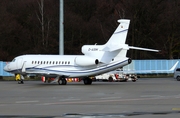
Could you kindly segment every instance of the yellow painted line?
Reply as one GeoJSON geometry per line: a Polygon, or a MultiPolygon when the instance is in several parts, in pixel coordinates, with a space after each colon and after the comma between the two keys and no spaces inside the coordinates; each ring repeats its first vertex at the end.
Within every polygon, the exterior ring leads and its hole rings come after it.
{"type": "Polygon", "coordinates": [[[180,111],[180,108],[172,108],[172,110],[176,111],[180,111]]]}

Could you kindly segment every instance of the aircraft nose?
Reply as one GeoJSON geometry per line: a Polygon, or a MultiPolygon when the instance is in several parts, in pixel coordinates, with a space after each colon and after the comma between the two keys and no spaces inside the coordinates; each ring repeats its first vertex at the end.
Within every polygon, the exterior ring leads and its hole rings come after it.
{"type": "Polygon", "coordinates": [[[9,70],[8,65],[9,67],[8,63],[4,68],[4,71],[8,71],[9,70]]]}

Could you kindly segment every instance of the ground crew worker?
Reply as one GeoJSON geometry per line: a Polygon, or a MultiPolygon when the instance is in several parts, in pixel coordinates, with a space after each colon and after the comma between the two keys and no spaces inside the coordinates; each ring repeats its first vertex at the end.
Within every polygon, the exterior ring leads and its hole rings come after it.
{"type": "Polygon", "coordinates": [[[23,79],[24,81],[24,78],[21,74],[20,77],[20,81],[17,83],[22,84],[24,84],[23,79]]]}
{"type": "Polygon", "coordinates": [[[24,77],[23,76],[19,74],[15,74],[16,81],[18,81],[18,84],[23,84],[24,82],[23,83],[24,77]]]}
{"type": "Polygon", "coordinates": [[[15,79],[16,81],[20,81],[20,74],[15,74],[15,79]]]}

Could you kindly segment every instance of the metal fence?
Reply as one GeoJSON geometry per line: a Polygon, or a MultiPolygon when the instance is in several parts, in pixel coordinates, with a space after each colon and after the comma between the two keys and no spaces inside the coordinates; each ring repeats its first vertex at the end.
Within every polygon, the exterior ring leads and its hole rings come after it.
{"type": "Polygon", "coordinates": [[[6,62],[0,61],[0,76],[14,76],[14,75],[3,70],[4,66],[9,62],[6,62]]]}
{"type": "MultiPolygon", "coordinates": [[[[177,61],[180,61],[180,60],[132,60],[132,63],[122,68],[125,70],[138,70],[136,71],[140,70],[169,70],[174,66],[177,61]]],[[[176,68],[180,67],[180,63],[178,63],[178,66],[177,64],[176,68]]],[[[153,72],[156,73],[155,71],[153,72]]]]}

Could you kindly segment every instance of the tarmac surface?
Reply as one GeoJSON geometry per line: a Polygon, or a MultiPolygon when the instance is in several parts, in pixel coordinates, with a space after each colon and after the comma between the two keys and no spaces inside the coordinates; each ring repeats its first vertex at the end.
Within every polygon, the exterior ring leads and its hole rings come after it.
{"type": "Polygon", "coordinates": [[[40,81],[27,81],[23,84],[18,84],[14,81],[0,81],[0,118],[62,118],[60,117],[69,118],[117,118],[123,117],[134,118],[165,118],[176,117],[180,116],[180,82],[172,78],[141,78],[135,82],[93,82],[92,85],[84,85],[83,82],[68,82],[67,85],[59,85],[56,83],[51,84],[43,83],[40,81]]]}

